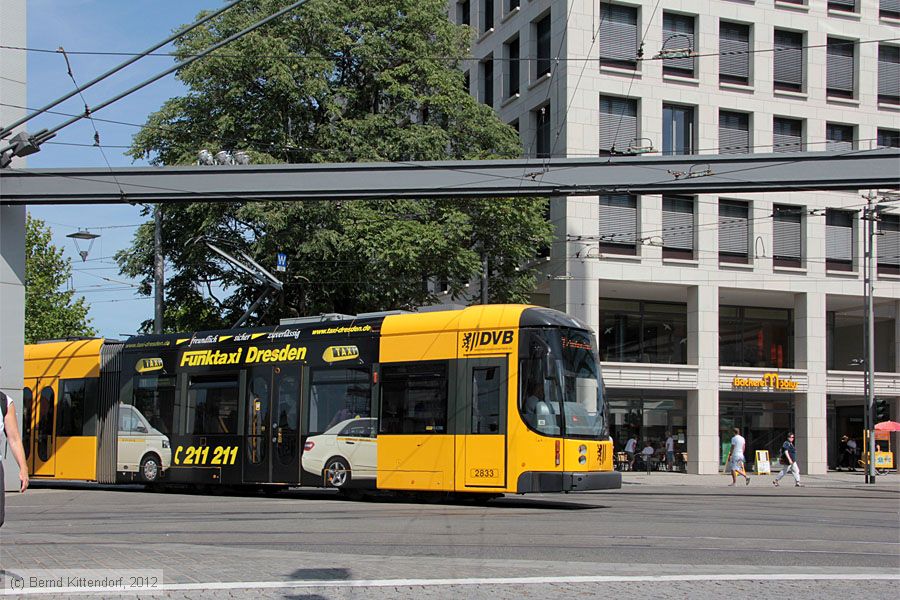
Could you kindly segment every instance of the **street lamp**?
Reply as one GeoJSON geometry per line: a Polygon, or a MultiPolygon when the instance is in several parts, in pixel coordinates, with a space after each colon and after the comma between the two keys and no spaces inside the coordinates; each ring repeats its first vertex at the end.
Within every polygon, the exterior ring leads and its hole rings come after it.
{"type": "Polygon", "coordinates": [[[87,257],[95,239],[101,235],[92,233],[87,230],[80,230],[74,233],[66,235],[66,237],[73,239],[77,251],[83,262],[86,261],[87,257]],[[81,250],[78,240],[87,243],[87,249],[81,250]]]}

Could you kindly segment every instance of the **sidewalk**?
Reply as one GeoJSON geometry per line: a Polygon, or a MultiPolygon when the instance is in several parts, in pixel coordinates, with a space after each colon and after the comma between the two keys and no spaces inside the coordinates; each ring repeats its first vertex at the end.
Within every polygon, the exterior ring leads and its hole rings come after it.
{"type": "MultiPolygon", "coordinates": [[[[654,471],[648,475],[646,471],[627,471],[622,473],[623,489],[635,485],[658,486],[697,486],[720,487],[730,483],[730,473],[721,473],[714,475],[695,475],[676,472],[654,471]]],[[[801,472],[801,484],[806,487],[870,487],[875,489],[900,491],[900,474],[894,472],[881,476],[876,476],[875,484],[866,484],[864,472],[829,471],[826,475],[806,475],[801,472]]],[[[771,482],[779,471],[777,470],[768,475],[757,475],[750,473],[752,481],[750,486],[763,485],[772,488],[771,482]]],[[[781,481],[782,486],[793,487],[793,478],[789,474],[781,481]]],[[[740,486],[744,487],[743,481],[739,479],[740,486]]]]}

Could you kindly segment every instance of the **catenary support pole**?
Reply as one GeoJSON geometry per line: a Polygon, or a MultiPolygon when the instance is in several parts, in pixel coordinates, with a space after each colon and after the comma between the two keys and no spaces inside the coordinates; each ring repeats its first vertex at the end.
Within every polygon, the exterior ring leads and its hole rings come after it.
{"type": "Polygon", "coordinates": [[[160,334],[163,330],[164,294],[164,261],[162,249],[162,216],[163,204],[156,204],[154,207],[154,326],[153,330],[155,334],[160,334]]]}

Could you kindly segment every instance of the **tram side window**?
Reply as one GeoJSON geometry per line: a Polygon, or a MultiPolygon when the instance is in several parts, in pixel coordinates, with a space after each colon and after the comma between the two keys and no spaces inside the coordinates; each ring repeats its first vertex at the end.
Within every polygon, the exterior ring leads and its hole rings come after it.
{"type": "Polygon", "coordinates": [[[446,432],[448,405],[448,365],[446,361],[437,362],[403,363],[382,365],[380,434],[440,434],[446,432]]]}
{"type": "Polygon", "coordinates": [[[96,436],[97,416],[98,378],[64,380],[60,382],[61,393],[57,407],[57,436],[63,437],[80,436],[96,436]]]}
{"type": "Polygon", "coordinates": [[[168,376],[149,375],[135,377],[134,381],[133,402],[135,409],[139,411],[152,427],[164,435],[172,435],[174,428],[175,398],[175,376],[168,376]]]}
{"type": "Polygon", "coordinates": [[[312,371],[309,409],[309,434],[314,435],[323,432],[348,419],[369,417],[371,413],[371,376],[369,367],[357,367],[359,368],[319,369],[312,371]]]}
{"type": "Polygon", "coordinates": [[[195,435],[222,434],[237,434],[238,384],[238,377],[236,373],[227,375],[208,375],[191,377],[188,392],[188,431],[195,435]]]}

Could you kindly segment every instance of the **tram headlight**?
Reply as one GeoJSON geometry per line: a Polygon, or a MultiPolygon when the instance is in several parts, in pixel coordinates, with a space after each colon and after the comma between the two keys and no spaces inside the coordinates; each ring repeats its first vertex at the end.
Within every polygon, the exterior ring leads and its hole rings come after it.
{"type": "Polygon", "coordinates": [[[578,461],[580,465],[585,465],[587,461],[587,460],[586,456],[582,455],[580,457],[579,455],[578,461]]]}
{"type": "Polygon", "coordinates": [[[578,451],[580,455],[585,455],[587,452],[587,446],[583,444],[579,446],[578,451]]]}

